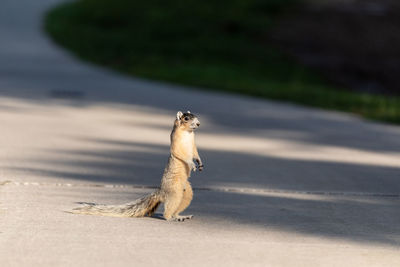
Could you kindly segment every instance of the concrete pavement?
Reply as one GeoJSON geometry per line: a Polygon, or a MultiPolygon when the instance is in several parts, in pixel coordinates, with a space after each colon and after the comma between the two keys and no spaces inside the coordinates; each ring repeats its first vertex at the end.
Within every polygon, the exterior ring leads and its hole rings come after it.
{"type": "Polygon", "coordinates": [[[200,91],[194,89],[130,78],[77,60],[65,51],[53,45],[41,31],[41,20],[46,9],[62,1],[54,0],[4,0],[0,12],[0,123],[1,127],[0,150],[0,266],[108,266],[153,265],[312,266],[396,266],[399,262],[400,224],[400,128],[366,121],[349,115],[254,99],[200,91]],[[195,189],[195,198],[187,212],[195,215],[194,220],[179,224],[166,222],[157,218],[129,219],[74,215],[62,212],[76,206],[79,201],[113,204],[130,201],[148,192],[150,187],[158,185],[168,154],[169,134],[176,111],[188,109],[199,115],[202,125],[197,133],[199,150],[206,167],[205,172],[194,174],[191,179],[195,189]]]}

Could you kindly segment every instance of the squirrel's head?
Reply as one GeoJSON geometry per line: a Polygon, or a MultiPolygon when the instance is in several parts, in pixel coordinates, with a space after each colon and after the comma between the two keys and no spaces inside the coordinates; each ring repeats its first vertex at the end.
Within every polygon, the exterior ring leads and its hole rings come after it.
{"type": "Polygon", "coordinates": [[[200,126],[200,123],[197,117],[189,111],[183,113],[180,111],[178,111],[176,116],[175,125],[175,126],[188,131],[192,131],[196,129],[200,126]]]}

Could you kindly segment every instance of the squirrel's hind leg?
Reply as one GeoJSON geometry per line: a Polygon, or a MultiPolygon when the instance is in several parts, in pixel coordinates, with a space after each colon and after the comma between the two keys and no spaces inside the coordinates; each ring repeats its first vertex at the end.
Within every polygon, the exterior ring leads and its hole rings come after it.
{"type": "Polygon", "coordinates": [[[179,213],[183,211],[189,206],[191,202],[193,197],[193,193],[192,188],[190,184],[190,182],[186,181],[186,182],[184,185],[183,193],[181,202],[180,204],[174,213],[172,217],[176,219],[174,220],[181,221],[187,220],[193,218],[193,215],[181,215],[180,217],[179,213]]]}
{"type": "Polygon", "coordinates": [[[182,202],[183,192],[182,188],[180,188],[178,189],[168,193],[165,198],[164,207],[164,218],[167,220],[172,220],[181,202],[182,202]]]}

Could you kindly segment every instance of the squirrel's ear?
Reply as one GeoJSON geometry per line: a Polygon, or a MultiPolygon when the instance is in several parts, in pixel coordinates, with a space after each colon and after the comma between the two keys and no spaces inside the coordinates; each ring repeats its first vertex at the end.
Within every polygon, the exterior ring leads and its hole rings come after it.
{"type": "Polygon", "coordinates": [[[179,120],[180,120],[183,115],[184,114],[180,111],[178,111],[176,115],[176,119],[179,120]]]}
{"type": "Polygon", "coordinates": [[[188,111],[186,112],[190,114],[192,112],[188,111]]]}

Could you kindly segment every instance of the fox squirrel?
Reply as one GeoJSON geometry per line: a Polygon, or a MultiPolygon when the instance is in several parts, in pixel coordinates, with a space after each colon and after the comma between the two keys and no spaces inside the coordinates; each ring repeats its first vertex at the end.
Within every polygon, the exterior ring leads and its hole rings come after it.
{"type": "Polygon", "coordinates": [[[199,156],[194,140],[194,130],[198,128],[200,123],[197,117],[188,110],[185,114],[180,111],[177,113],[170,139],[171,139],[170,155],[162,177],[160,188],[154,192],[133,202],[122,205],[99,205],[93,204],[87,205],[73,209],[71,213],[124,217],[135,217],[152,216],[160,204],[163,203],[165,207],[163,217],[169,221],[183,221],[187,219],[191,219],[194,215],[184,216],[178,215],[188,207],[191,202],[193,196],[193,192],[189,181],[188,180],[192,171],[202,171],[204,166],[199,156]],[[193,162],[193,158],[196,161],[197,165],[193,162]]]}

